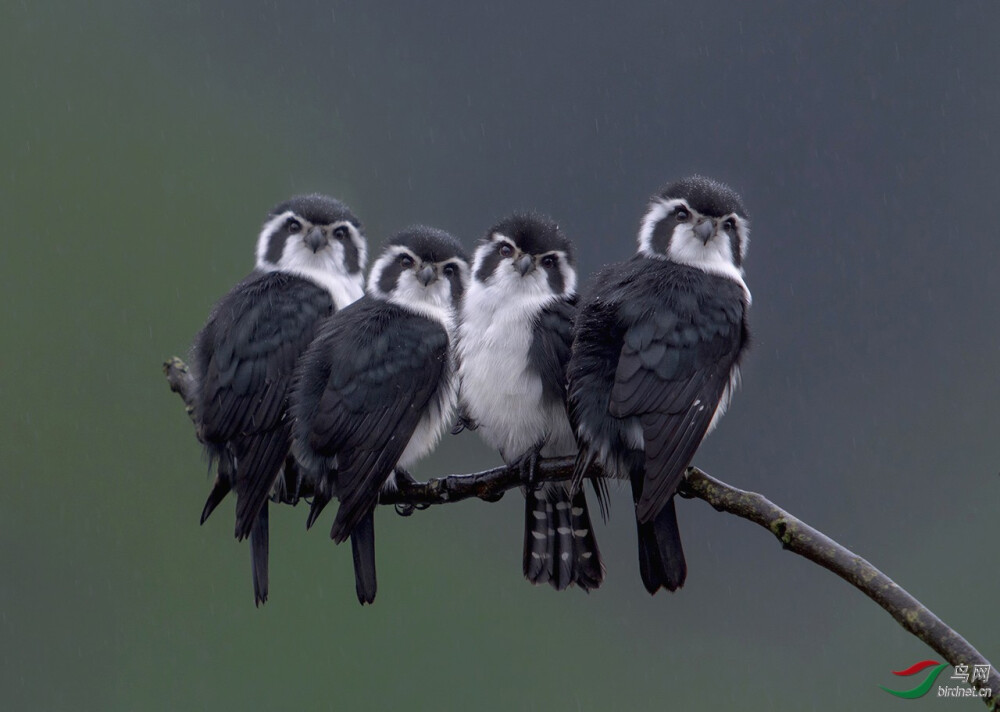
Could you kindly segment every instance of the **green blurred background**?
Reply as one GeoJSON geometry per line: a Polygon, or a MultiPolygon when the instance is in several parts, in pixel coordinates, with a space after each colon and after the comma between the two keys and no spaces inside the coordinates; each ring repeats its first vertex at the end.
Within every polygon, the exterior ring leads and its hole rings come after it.
{"type": "MultiPolygon", "coordinates": [[[[533,588],[520,578],[521,498],[433,509],[404,520],[386,509],[379,514],[379,599],[365,610],[356,604],[348,548],[332,546],[321,526],[306,534],[302,507],[272,513],[271,602],[253,608],[247,547],[232,541],[228,505],[202,528],[196,522],[211,481],[188,420],[159,373],[163,358],[184,353],[212,303],[251,268],[255,235],[269,207],[295,192],[319,190],[342,197],[363,217],[373,246],[410,221],[440,225],[471,244],[496,218],[517,207],[549,211],[578,242],[583,272],[628,255],[646,198],[662,183],[696,170],[730,182],[743,191],[755,227],[748,267],[756,342],[735,407],[695,462],[734,484],[758,490],[874,562],[1000,663],[997,496],[1000,485],[996,196],[1000,190],[998,6],[994,3],[649,3],[624,6],[589,1],[557,4],[262,3],[230,2],[5,3],[0,10],[0,320],[0,464],[0,708],[16,710],[481,709],[930,709],[978,702],[894,699],[877,688],[898,683],[889,672],[935,655],[845,582],[779,548],[766,532],[694,501],[679,506],[691,574],[681,593],[650,598],[639,583],[627,494],[615,492],[613,519],[597,532],[609,570],[606,585],[590,595],[533,588]]],[[[472,437],[450,438],[415,474],[471,471],[498,461],[472,437]]]]}

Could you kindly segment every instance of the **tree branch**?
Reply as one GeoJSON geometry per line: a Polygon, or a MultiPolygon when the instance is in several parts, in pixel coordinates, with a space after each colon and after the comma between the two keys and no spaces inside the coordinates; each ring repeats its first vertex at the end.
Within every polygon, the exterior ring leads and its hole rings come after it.
{"type": "MultiPolygon", "coordinates": [[[[770,531],[785,548],[829,570],[852,585],[883,608],[903,627],[928,645],[952,665],[989,665],[989,680],[970,683],[978,690],[988,689],[989,693],[982,698],[993,712],[1000,710],[1000,674],[980,652],[910,594],[866,560],[774,504],[760,494],[739,489],[714,478],[696,467],[690,467],[678,493],[683,497],[702,499],[720,512],[726,512],[750,521],[770,531]]],[[[524,485],[517,468],[498,467],[478,473],[437,477],[422,483],[400,478],[398,490],[382,492],[380,504],[393,504],[401,514],[411,514],[412,510],[474,498],[497,502],[506,491],[524,485]]],[[[185,362],[175,357],[164,364],[164,372],[172,391],[177,392],[184,401],[188,415],[194,420],[192,402],[192,379],[185,362]]],[[[540,481],[563,481],[572,478],[573,458],[540,460],[537,474],[540,481]]]]}

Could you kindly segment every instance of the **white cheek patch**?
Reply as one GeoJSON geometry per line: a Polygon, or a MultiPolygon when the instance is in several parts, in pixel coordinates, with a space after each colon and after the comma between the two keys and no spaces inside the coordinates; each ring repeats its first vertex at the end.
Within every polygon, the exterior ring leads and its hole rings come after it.
{"type": "Polygon", "coordinates": [[[577,277],[576,270],[570,265],[566,254],[560,251],[553,253],[559,256],[558,266],[563,280],[563,295],[569,297],[575,295],[577,284],[577,277]]]}
{"type": "Polygon", "coordinates": [[[682,199],[673,199],[671,200],[657,200],[651,204],[642,221],[638,237],[639,247],[639,252],[648,256],[655,257],[656,253],[652,246],[653,233],[657,224],[673,212],[677,207],[682,206],[689,210],[686,202],[682,199]]]}
{"type": "Polygon", "coordinates": [[[367,284],[367,292],[373,296],[385,299],[389,299],[389,294],[382,291],[380,285],[381,279],[386,268],[394,263],[404,254],[409,256],[415,263],[419,262],[415,255],[406,248],[398,245],[387,248],[374,264],[370,273],[367,284]]]}
{"type": "Polygon", "coordinates": [[[266,271],[271,271],[278,266],[268,262],[266,258],[270,243],[270,238],[288,219],[295,214],[291,211],[286,211],[273,217],[263,225],[257,241],[256,256],[256,268],[266,271]]]}
{"type": "Polygon", "coordinates": [[[741,265],[746,258],[749,246],[750,228],[749,221],[736,215],[732,216],[737,226],[737,231],[739,238],[740,259],[741,265]]]}

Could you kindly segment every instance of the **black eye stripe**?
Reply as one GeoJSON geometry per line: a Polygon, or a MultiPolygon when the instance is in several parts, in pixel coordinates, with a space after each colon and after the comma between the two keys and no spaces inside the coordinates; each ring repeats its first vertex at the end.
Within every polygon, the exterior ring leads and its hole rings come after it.
{"type": "Polygon", "coordinates": [[[358,248],[353,239],[349,238],[341,241],[344,251],[345,265],[349,273],[353,274],[360,271],[360,256],[358,248]]]}
{"type": "Polygon", "coordinates": [[[281,228],[273,232],[269,238],[265,258],[270,263],[276,264],[280,261],[288,234],[287,229],[281,228]]]}
{"type": "Polygon", "coordinates": [[[476,272],[475,277],[479,282],[485,282],[495,271],[500,262],[503,258],[499,253],[498,249],[489,249],[480,263],[480,265],[476,272]]]}
{"type": "Polygon", "coordinates": [[[653,251],[662,254],[667,254],[673,235],[675,229],[679,223],[674,213],[671,213],[658,221],[655,225],[651,235],[650,246],[653,251]]]}
{"type": "Polygon", "coordinates": [[[565,289],[565,281],[561,270],[553,269],[547,272],[548,283],[550,288],[554,294],[562,294],[565,289]]]}
{"type": "Polygon", "coordinates": [[[394,290],[398,283],[399,278],[404,268],[401,264],[400,260],[396,259],[386,265],[379,277],[378,283],[378,287],[381,292],[385,294],[389,294],[394,290]]]}

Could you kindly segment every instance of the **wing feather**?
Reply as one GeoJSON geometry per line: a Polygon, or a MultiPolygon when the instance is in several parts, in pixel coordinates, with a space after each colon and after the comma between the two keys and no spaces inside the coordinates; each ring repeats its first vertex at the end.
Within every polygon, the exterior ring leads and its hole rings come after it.
{"type": "Polygon", "coordinates": [[[333,310],[333,301],[325,290],[306,280],[281,273],[254,274],[239,284],[217,306],[195,342],[195,359],[198,385],[196,411],[202,435],[215,454],[229,447],[237,457],[233,486],[238,496],[236,533],[241,538],[249,535],[254,521],[269,493],[289,448],[289,429],[286,420],[287,400],[297,359],[312,340],[318,326],[333,310]]]}
{"type": "Polygon", "coordinates": [[[710,295],[697,302],[688,292],[674,291],[669,300],[635,310],[623,339],[609,405],[609,413],[616,418],[637,418],[641,425],[645,444],[643,490],[637,506],[637,516],[642,523],[651,520],[674,494],[686,469],[705,435],[743,347],[745,332],[742,312],[734,320],[728,310],[716,306],[725,296],[710,295]]]}
{"type": "Polygon", "coordinates": [[[308,443],[313,454],[325,459],[337,458],[336,490],[341,503],[330,535],[338,541],[345,540],[377,501],[378,491],[391,474],[439,386],[448,363],[449,336],[440,325],[388,303],[366,297],[332,318],[304,357],[302,383],[316,383],[315,374],[325,368],[328,373],[313,414],[304,405],[309,395],[293,396],[293,401],[303,403],[302,412],[298,412],[297,438],[308,443]]]}
{"type": "Polygon", "coordinates": [[[571,356],[573,323],[576,312],[576,297],[555,302],[541,311],[534,328],[528,358],[541,378],[545,400],[566,403],[566,368],[571,356]]]}

